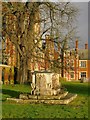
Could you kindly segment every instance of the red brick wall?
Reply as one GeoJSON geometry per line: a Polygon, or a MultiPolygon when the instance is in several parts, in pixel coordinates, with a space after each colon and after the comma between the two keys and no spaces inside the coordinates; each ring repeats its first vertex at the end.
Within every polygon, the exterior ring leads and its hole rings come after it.
{"type": "MultiPolygon", "coordinates": [[[[90,60],[88,60],[88,78],[90,79],[90,60]]],[[[90,80],[89,80],[89,81],[90,81],[90,80]]]]}

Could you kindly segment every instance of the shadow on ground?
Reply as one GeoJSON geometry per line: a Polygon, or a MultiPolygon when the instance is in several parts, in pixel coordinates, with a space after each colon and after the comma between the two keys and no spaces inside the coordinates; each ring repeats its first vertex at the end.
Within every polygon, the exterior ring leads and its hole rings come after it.
{"type": "Polygon", "coordinates": [[[86,85],[81,83],[82,84],[65,84],[65,82],[63,86],[68,90],[66,91],[68,91],[72,93],[76,93],[82,95],[90,95],[89,88],[90,90],[90,85],[86,85]]]}
{"type": "Polygon", "coordinates": [[[18,98],[21,92],[20,91],[16,91],[12,90],[2,89],[2,93],[5,95],[10,95],[8,96],[18,98]]]}

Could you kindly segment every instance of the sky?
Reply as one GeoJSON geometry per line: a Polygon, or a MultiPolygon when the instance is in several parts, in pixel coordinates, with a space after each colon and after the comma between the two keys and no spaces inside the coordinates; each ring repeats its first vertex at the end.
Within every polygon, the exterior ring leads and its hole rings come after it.
{"type": "Polygon", "coordinates": [[[80,47],[83,48],[84,46],[84,44],[88,42],[88,2],[74,2],[75,6],[77,6],[78,10],[79,8],[79,13],[78,13],[76,25],[77,27],[77,35],[81,38],[79,39],[80,47]]]}
{"type": "Polygon", "coordinates": [[[89,50],[90,48],[90,3],[89,1],[88,8],[88,34],[89,40],[88,38],[89,50]]]}
{"type": "MultiPolygon", "coordinates": [[[[77,16],[77,20],[76,24],[77,28],[77,32],[78,34],[77,35],[81,38],[79,39],[80,43],[80,47],[82,47],[83,48],[85,43],[88,42],[88,2],[85,2],[86,1],[84,0],[81,1],[85,1],[83,2],[73,2],[76,0],[71,0],[79,10],[79,15],[77,16]]],[[[1,43],[0,46],[1,48],[1,43]]]]}

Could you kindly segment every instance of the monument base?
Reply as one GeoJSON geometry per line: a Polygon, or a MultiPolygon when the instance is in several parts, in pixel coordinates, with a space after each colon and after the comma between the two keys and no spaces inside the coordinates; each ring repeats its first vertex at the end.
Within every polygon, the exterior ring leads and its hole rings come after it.
{"type": "Polygon", "coordinates": [[[36,104],[41,104],[39,103],[48,104],[67,104],[74,100],[77,96],[77,94],[67,93],[69,92],[64,92],[64,93],[57,95],[59,96],[54,96],[50,95],[46,96],[42,95],[44,96],[31,95],[25,94],[20,94],[19,99],[9,98],[7,98],[7,100],[14,101],[18,103],[22,103],[23,105],[23,103],[36,104]]]}
{"type": "Polygon", "coordinates": [[[33,72],[32,75],[32,82],[31,86],[32,90],[31,89],[31,94],[20,94],[19,99],[7,98],[7,100],[11,100],[15,101],[19,103],[36,103],[34,104],[38,103],[53,104],[67,104],[73,100],[75,97],[76,99],[77,94],[73,94],[69,93],[63,89],[62,88],[62,87],[59,80],[59,74],[46,71],[36,71],[38,72],[33,72]]]}

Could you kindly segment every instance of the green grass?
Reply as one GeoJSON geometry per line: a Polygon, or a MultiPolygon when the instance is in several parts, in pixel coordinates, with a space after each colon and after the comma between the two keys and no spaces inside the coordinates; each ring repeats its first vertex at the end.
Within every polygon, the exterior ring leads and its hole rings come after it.
{"type": "Polygon", "coordinates": [[[62,82],[62,86],[64,86],[69,92],[73,93],[77,93],[77,94],[85,96],[90,95],[89,91],[90,85],[90,84],[86,83],[72,82],[63,82],[62,80],[61,84],[62,82]]]}
{"type": "Polygon", "coordinates": [[[2,91],[3,93],[2,98],[3,96],[2,109],[2,114],[3,118],[88,118],[88,85],[89,84],[85,83],[62,82],[62,84],[69,92],[73,93],[77,93],[78,95],[76,99],[69,104],[67,105],[55,105],[39,104],[21,104],[9,101],[6,101],[6,97],[18,97],[20,93],[30,93],[31,88],[30,87],[29,85],[17,85],[13,86],[9,85],[8,86],[4,85],[2,87],[2,91]]]}
{"type": "Polygon", "coordinates": [[[31,89],[30,85],[22,85],[17,84],[13,85],[3,85],[2,88],[2,94],[3,92],[2,97],[3,99],[1,100],[5,101],[7,97],[11,97],[18,98],[21,92],[22,93],[30,93],[31,89]]]}

